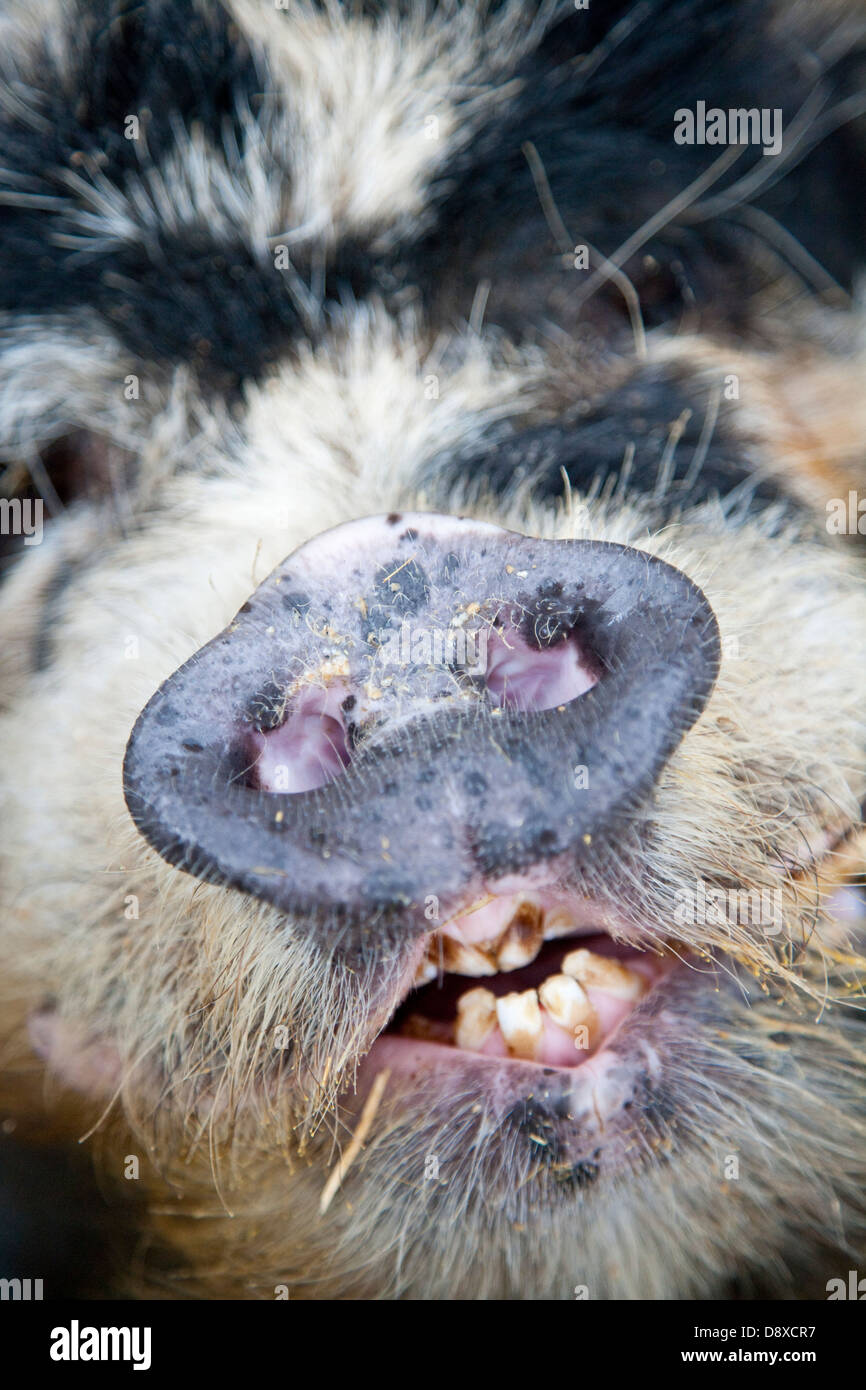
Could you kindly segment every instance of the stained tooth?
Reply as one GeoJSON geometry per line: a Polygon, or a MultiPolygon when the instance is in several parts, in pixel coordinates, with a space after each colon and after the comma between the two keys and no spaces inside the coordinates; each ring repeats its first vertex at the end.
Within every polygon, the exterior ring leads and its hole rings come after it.
{"type": "Polygon", "coordinates": [[[438,964],[433,957],[422,959],[417,969],[414,979],[415,986],[420,986],[430,982],[438,976],[439,970],[438,964]]]}
{"type": "Polygon", "coordinates": [[[565,974],[555,974],[548,977],[539,987],[538,991],[540,1002],[556,1023],[571,1031],[578,1023],[585,1022],[589,1012],[594,1012],[585,991],[577,981],[565,974]]]}
{"type": "Polygon", "coordinates": [[[555,909],[545,915],[543,926],[544,939],[549,940],[573,933],[575,929],[575,924],[572,918],[561,910],[555,909]]]}
{"type": "Polygon", "coordinates": [[[510,993],[496,1000],[496,1010],[499,1026],[511,1056],[535,1061],[540,1052],[543,1032],[543,1023],[537,993],[533,988],[519,993],[510,993]]]}
{"type": "Polygon", "coordinates": [[[581,1030],[574,1043],[582,1050],[592,1048],[598,1039],[599,1024],[596,1012],[581,984],[566,974],[556,974],[548,977],[540,986],[538,992],[541,1004],[556,1024],[572,1034],[577,1034],[577,1029],[581,1030]]]}
{"type": "Polygon", "coordinates": [[[632,1002],[638,1000],[646,991],[647,983],[639,973],[628,968],[615,959],[599,955],[586,949],[578,949],[568,954],[562,962],[562,971],[586,988],[597,988],[616,998],[632,1002]]]}
{"type": "MultiPolygon", "coordinates": [[[[489,953],[481,948],[456,941],[453,937],[443,935],[440,939],[442,965],[446,971],[472,977],[489,976],[497,973],[497,964],[489,953]]],[[[438,952],[438,944],[434,949],[438,952]]]]}
{"type": "Polygon", "coordinates": [[[492,992],[482,987],[477,987],[464,993],[457,1001],[457,1017],[455,1039],[457,1047],[469,1050],[479,1050],[496,1025],[497,1017],[496,1000],[492,992]]]}
{"type": "Polygon", "coordinates": [[[499,938],[496,953],[497,966],[500,971],[509,971],[521,968],[533,960],[540,949],[544,938],[541,910],[531,903],[526,902],[521,904],[508,926],[499,938]]]}

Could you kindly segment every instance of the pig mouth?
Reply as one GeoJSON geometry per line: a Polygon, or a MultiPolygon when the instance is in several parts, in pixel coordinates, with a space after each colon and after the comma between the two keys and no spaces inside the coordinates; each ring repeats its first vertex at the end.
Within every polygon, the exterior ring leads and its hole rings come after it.
{"type": "Polygon", "coordinates": [[[678,1062],[697,1018],[712,1008],[719,976],[714,968],[653,931],[640,931],[597,902],[563,891],[513,886],[472,904],[418,942],[401,992],[340,1103],[354,1138],[322,1195],[324,1211],[354,1155],[396,1123],[437,1150],[456,1124],[466,1143],[453,1154],[453,1180],[470,1193],[478,1171],[487,1174],[506,1209],[520,1219],[523,1182],[532,1183],[533,1200],[558,1202],[564,1193],[592,1185],[601,1175],[624,1177],[652,1158],[679,1109],[678,1062]]]}
{"type": "Polygon", "coordinates": [[[466,1056],[524,1067],[572,1071],[600,1053],[662,980],[684,960],[660,939],[641,949],[612,935],[600,921],[599,907],[540,891],[516,891],[482,899],[425,938],[414,962],[414,976],[375,1046],[386,1040],[390,1060],[399,1063],[416,1055],[419,1042],[438,1049],[430,1059],[454,1063],[466,1056]]]}

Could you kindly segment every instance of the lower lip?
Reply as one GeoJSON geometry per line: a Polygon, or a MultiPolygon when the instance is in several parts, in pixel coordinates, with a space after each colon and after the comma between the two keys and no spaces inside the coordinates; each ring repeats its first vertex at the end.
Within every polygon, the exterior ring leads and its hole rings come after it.
{"type": "MultiPolygon", "coordinates": [[[[544,1097],[552,1090],[561,1097],[569,1096],[569,1121],[580,1122],[581,1117],[597,1116],[600,1095],[609,1118],[631,1097],[634,1067],[659,1065],[648,1039],[628,1062],[610,1040],[577,1067],[559,1067],[520,1059],[491,1057],[453,1047],[394,1035],[379,1036],[358,1070],[354,1093],[344,1094],[343,1103],[348,1113],[358,1112],[366,1102],[375,1081],[385,1073],[385,1094],[400,1106],[420,1106],[425,1115],[473,1097],[493,1121],[509,1112],[523,1098],[544,1097]]],[[[634,1027],[641,1028],[634,1010],[619,1032],[621,1038],[634,1027]]]]}
{"type": "Polygon", "coordinates": [[[604,1053],[604,1047],[577,1067],[563,1067],[521,1059],[497,1057],[393,1034],[379,1036],[364,1061],[359,1073],[358,1089],[363,1091],[379,1071],[386,1068],[393,1074],[408,1078],[426,1086],[438,1075],[446,1075],[469,1066],[489,1071],[491,1078],[505,1067],[516,1076],[521,1068],[533,1075],[558,1073],[567,1076],[594,1072],[604,1053]]]}

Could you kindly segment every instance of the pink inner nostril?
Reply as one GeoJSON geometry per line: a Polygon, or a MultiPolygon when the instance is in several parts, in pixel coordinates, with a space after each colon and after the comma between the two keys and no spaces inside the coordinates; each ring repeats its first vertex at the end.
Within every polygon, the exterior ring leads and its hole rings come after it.
{"type": "Polygon", "coordinates": [[[573,636],[545,649],[532,648],[514,627],[501,631],[495,631],[488,637],[486,683],[494,704],[527,712],[545,710],[566,703],[589,690],[597,683],[597,677],[588,667],[573,636]]]}
{"type": "Polygon", "coordinates": [[[272,792],[297,793],[318,788],[335,779],[350,762],[345,729],[338,712],[340,700],[345,692],[332,690],[328,692],[312,691],[302,695],[282,725],[270,731],[257,731],[252,737],[256,779],[261,790],[272,792]]]}
{"type": "MultiPolygon", "coordinates": [[[[255,786],[268,793],[299,793],[322,787],[336,779],[352,761],[342,707],[351,689],[344,681],[335,681],[327,686],[311,686],[294,696],[284,722],[272,729],[251,732],[247,745],[255,786]]],[[[539,711],[565,704],[592,688],[598,681],[573,635],[546,649],[532,648],[513,625],[486,633],[486,684],[492,704],[525,712],[539,711]]]]}

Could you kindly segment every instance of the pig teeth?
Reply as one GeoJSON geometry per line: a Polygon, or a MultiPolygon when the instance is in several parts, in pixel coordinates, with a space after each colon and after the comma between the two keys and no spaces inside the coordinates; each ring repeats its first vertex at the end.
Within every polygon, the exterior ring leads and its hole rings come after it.
{"type": "Polygon", "coordinates": [[[554,910],[545,915],[543,927],[544,940],[549,940],[572,934],[575,930],[575,924],[572,918],[562,911],[554,910]]]}
{"type": "Polygon", "coordinates": [[[599,955],[586,949],[579,949],[570,953],[563,959],[561,968],[564,973],[580,983],[585,988],[596,988],[619,999],[635,1003],[646,992],[647,984],[641,975],[625,966],[615,959],[599,955]]]}
{"type": "Polygon", "coordinates": [[[511,1056],[536,1061],[541,1049],[543,1030],[543,1022],[536,991],[531,989],[518,993],[511,993],[496,999],[496,1012],[500,1029],[511,1056]]]}
{"type": "Polygon", "coordinates": [[[583,1051],[593,1047],[598,1038],[599,1024],[596,1012],[581,984],[567,974],[556,974],[548,977],[540,986],[538,992],[541,1004],[553,1021],[569,1033],[576,1034],[581,1030],[574,1043],[583,1051]]]}
{"type": "Polygon", "coordinates": [[[530,903],[523,903],[499,939],[496,949],[496,960],[499,971],[509,971],[521,968],[535,959],[543,942],[543,932],[542,915],[539,909],[530,903]]]}
{"type": "Polygon", "coordinates": [[[565,974],[556,974],[548,977],[540,986],[538,991],[540,1001],[545,1010],[558,1025],[571,1031],[580,1023],[586,1022],[589,1015],[595,1012],[584,989],[576,980],[565,974]]]}
{"type": "Polygon", "coordinates": [[[457,1017],[455,1039],[458,1048],[475,1051],[479,1050],[495,1027],[497,1020],[496,1000],[492,992],[482,987],[477,987],[464,993],[457,1001],[457,1017]]]}
{"type": "Polygon", "coordinates": [[[440,948],[442,964],[446,971],[471,977],[490,976],[497,973],[497,964],[488,952],[478,947],[459,942],[452,937],[444,935],[433,943],[431,958],[438,962],[440,948]]]}
{"type": "Polygon", "coordinates": [[[414,979],[414,986],[419,987],[430,982],[438,976],[439,972],[439,968],[437,962],[432,957],[423,959],[418,966],[414,979]]]}

